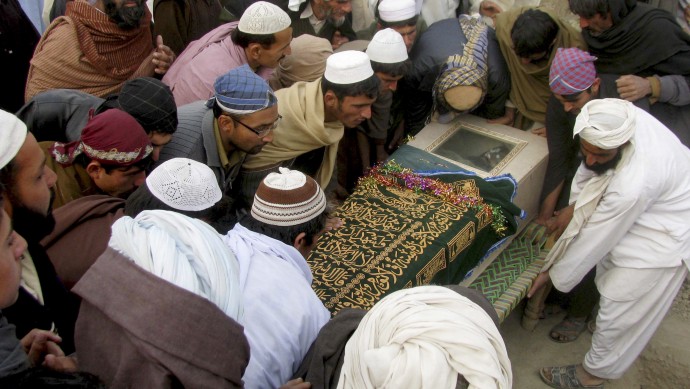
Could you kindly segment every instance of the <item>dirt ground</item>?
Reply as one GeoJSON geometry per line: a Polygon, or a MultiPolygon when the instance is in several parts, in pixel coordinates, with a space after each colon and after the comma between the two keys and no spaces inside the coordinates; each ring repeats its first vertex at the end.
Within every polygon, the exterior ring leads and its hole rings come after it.
{"type": "MultiPolygon", "coordinates": [[[[652,339],[636,362],[621,379],[606,382],[605,389],[675,389],[690,388],[690,338],[689,334],[690,324],[690,279],[687,279],[668,314],[652,339]]],[[[530,389],[549,388],[540,379],[538,369],[545,366],[558,366],[581,362],[591,343],[591,334],[586,331],[574,342],[562,344],[551,341],[548,336],[549,330],[563,318],[564,313],[548,317],[540,322],[533,332],[521,328],[520,323],[524,304],[522,304],[502,323],[501,330],[511,360],[514,379],[513,389],[530,389]]]]}

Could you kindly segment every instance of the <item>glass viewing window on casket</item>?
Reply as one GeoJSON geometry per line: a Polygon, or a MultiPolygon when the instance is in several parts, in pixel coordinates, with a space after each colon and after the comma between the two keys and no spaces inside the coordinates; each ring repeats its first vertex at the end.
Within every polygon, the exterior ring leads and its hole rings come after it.
{"type": "Polygon", "coordinates": [[[504,134],[483,128],[479,128],[466,123],[459,123],[451,128],[424,149],[424,150],[484,176],[493,176],[500,172],[525,146],[528,142],[504,134]]]}

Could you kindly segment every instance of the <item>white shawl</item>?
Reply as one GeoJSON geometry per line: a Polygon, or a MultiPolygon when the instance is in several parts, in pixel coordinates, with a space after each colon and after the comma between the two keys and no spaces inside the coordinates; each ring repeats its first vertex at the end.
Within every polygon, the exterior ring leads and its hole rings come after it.
{"type": "Polygon", "coordinates": [[[235,254],[238,260],[240,269],[240,282],[244,303],[245,332],[251,348],[251,356],[243,378],[246,388],[276,388],[288,381],[299,366],[321,328],[330,318],[330,314],[311,288],[312,276],[310,269],[305,259],[297,249],[275,239],[249,230],[238,223],[223,238],[224,242],[235,254]]]}

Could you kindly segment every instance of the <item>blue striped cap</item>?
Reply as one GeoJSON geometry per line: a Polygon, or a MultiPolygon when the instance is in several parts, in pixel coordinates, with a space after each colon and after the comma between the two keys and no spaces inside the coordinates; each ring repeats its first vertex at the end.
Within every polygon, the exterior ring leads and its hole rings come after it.
{"type": "Polygon", "coordinates": [[[211,103],[215,100],[221,109],[229,113],[238,114],[249,114],[272,106],[277,103],[277,99],[273,91],[266,81],[253,72],[247,64],[233,69],[216,79],[214,86],[215,96],[208,102],[211,103]]]}

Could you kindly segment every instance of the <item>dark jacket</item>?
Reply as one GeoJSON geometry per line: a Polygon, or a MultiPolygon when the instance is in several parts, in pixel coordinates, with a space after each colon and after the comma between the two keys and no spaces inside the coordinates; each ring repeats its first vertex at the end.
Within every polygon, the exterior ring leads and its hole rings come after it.
{"type": "Polygon", "coordinates": [[[29,242],[28,250],[34,262],[42,290],[45,305],[41,305],[31,294],[20,288],[17,301],[11,306],[2,310],[8,321],[16,326],[16,332],[17,338],[22,338],[34,328],[52,331],[54,323],[55,329],[62,339],[60,346],[66,355],[75,351],[74,344],[74,328],[79,308],[78,299],[69,293],[58,278],[54,268],[43,248],[37,243],[29,242]]]}
{"type": "Polygon", "coordinates": [[[0,0],[0,69],[2,69],[2,93],[0,93],[0,108],[9,112],[13,112],[20,108],[24,102],[24,93],[29,67],[29,62],[41,36],[25,14],[17,0],[0,0]]]}
{"type": "Polygon", "coordinates": [[[94,109],[94,115],[105,111],[107,107],[106,100],[80,91],[68,89],[54,89],[37,94],[22,107],[17,113],[17,117],[27,125],[28,130],[32,132],[38,141],[54,141],[67,142],[79,140],[82,130],[87,123],[90,110],[94,109]]]}

